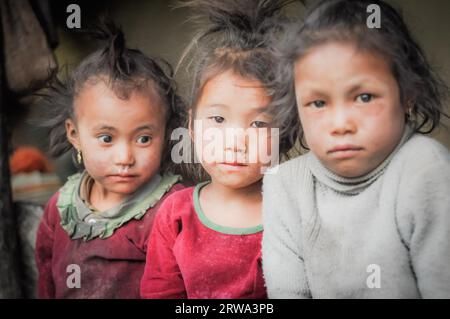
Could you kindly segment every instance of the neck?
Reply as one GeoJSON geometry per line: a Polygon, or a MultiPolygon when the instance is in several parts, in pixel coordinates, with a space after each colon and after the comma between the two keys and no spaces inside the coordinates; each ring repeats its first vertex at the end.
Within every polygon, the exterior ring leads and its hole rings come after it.
{"type": "Polygon", "coordinates": [[[100,211],[104,211],[109,209],[121,203],[125,199],[127,195],[112,192],[108,190],[96,181],[95,181],[89,193],[89,200],[90,204],[100,211]]]}
{"type": "Polygon", "coordinates": [[[246,186],[242,188],[232,188],[222,184],[215,182],[213,179],[210,184],[207,186],[211,195],[217,198],[221,198],[224,200],[228,200],[229,198],[233,198],[233,200],[240,201],[256,201],[254,200],[260,201],[262,198],[261,190],[262,184],[262,179],[250,185],[246,186]]]}
{"type": "Polygon", "coordinates": [[[204,214],[213,222],[218,225],[229,227],[236,227],[241,228],[254,227],[261,224],[261,209],[262,201],[261,186],[262,182],[261,180],[245,187],[239,188],[230,188],[225,185],[218,183],[213,180],[210,184],[206,185],[201,191],[199,200],[204,214]]]}

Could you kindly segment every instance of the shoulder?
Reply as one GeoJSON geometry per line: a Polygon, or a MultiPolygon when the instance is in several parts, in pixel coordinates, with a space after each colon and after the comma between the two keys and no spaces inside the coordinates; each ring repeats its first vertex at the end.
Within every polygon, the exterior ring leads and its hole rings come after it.
{"type": "Polygon", "coordinates": [[[56,208],[56,206],[59,196],[59,190],[53,194],[48,201],[45,206],[45,210],[47,211],[47,210],[52,208],[56,208]]]}
{"type": "Polygon", "coordinates": [[[44,213],[45,211],[45,215],[49,216],[50,215],[55,215],[59,216],[58,209],[57,205],[60,198],[60,190],[59,190],[53,194],[48,201],[45,206],[44,213]]]}
{"type": "Polygon", "coordinates": [[[446,147],[434,139],[429,137],[418,134],[414,134],[402,147],[393,159],[390,171],[390,177],[397,175],[400,177],[399,188],[399,196],[403,199],[398,205],[399,208],[405,207],[405,211],[426,212],[434,205],[446,203],[450,189],[450,152],[446,147]]]}
{"type": "Polygon", "coordinates": [[[175,183],[165,195],[164,197],[167,197],[173,194],[182,190],[184,190],[188,187],[180,183],[175,183]]]}
{"type": "Polygon", "coordinates": [[[399,155],[406,157],[412,156],[416,159],[422,163],[427,162],[438,160],[439,161],[450,161],[450,153],[448,149],[442,144],[435,139],[421,134],[416,133],[409,139],[399,151],[399,155]]]}
{"type": "Polygon", "coordinates": [[[72,204],[72,195],[75,190],[82,175],[82,173],[77,173],[68,177],[65,183],[57,192],[52,195],[46,204],[44,209],[44,213],[41,222],[41,227],[47,227],[45,228],[55,229],[55,227],[60,226],[61,218],[61,212],[65,210],[65,209],[72,204]]]}
{"type": "Polygon", "coordinates": [[[60,189],[59,188],[57,201],[55,203],[57,208],[61,211],[62,211],[68,206],[72,205],[73,195],[77,190],[77,186],[78,186],[82,177],[83,173],[77,173],[68,177],[67,180],[61,188],[60,189]]]}
{"type": "Polygon", "coordinates": [[[308,154],[306,154],[285,162],[279,166],[277,170],[269,172],[264,176],[263,185],[263,219],[266,224],[271,223],[277,224],[282,221],[292,227],[296,228],[295,217],[298,213],[300,197],[299,190],[310,175],[307,169],[308,154]]]}
{"type": "Polygon", "coordinates": [[[46,231],[53,230],[56,224],[57,225],[58,225],[60,221],[59,210],[58,212],[57,204],[59,197],[60,194],[58,190],[57,192],[53,194],[46,204],[44,208],[44,212],[41,218],[39,227],[48,230],[46,231]]]}
{"type": "Polygon", "coordinates": [[[393,161],[397,163],[408,176],[412,175],[417,176],[424,175],[426,176],[430,175],[450,174],[450,152],[446,147],[436,140],[430,137],[419,134],[414,134],[401,148],[398,152],[393,161]]]}
{"type": "Polygon", "coordinates": [[[399,151],[394,168],[399,170],[401,176],[396,207],[398,227],[406,243],[411,244],[412,236],[414,232],[422,235],[415,236],[418,241],[427,232],[439,232],[443,230],[448,233],[448,229],[450,218],[449,212],[450,208],[450,198],[448,195],[450,191],[450,155],[448,149],[437,141],[431,138],[420,135],[414,135],[399,151]]]}
{"type": "Polygon", "coordinates": [[[186,214],[190,212],[193,206],[193,197],[194,187],[185,187],[179,185],[166,195],[158,211],[157,218],[160,222],[168,222],[182,218],[186,214]]]}
{"type": "Polygon", "coordinates": [[[308,154],[305,154],[285,162],[272,168],[265,173],[263,183],[263,189],[271,188],[274,186],[278,187],[282,185],[288,189],[298,184],[298,180],[304,173],[307,166],[308,154]]]}
{"type": "Polygon", "coordinates": [[[178,204],[182,202],[192,202],[193,198],[193,194],[195,187],[185,187],[184,185],[178,184],[172,188],[170,192],[168,192],[166,196],[165,203],[178,204]]]}
{"type": "Polygon", "coordinates": [[[166,199],[177,192],[186,188],[187,187],[180,183],[177,183],[169,187],[165,192],[159,199],[156,203],[151,205],[146,211],[144,217],[141,219],[146,223],[150,223],[152,224],[156,214],[161,208],[162,204],[166,201],[166,199]]]}
{"type": "MultiPolygon", "coordinates": [[[[186,189],[186,186],[180,183],[176,183],[169,188],[161,198],[157,206],[158,207],[170,197],[175,194],[181,191],[186,189]]],[[[177,198],[176,196],[175,198],[177,198]]]]}
{"type": "Polygon", "coordinates": [[[79,172],[71,175],[67,177],[67,179],[63,186],[62,185],[61,189],[68,188],[72,188],[76,186],[82,177],[83,176],[83,172],[79,172]]]}
{"type": "Polygon", "coordinates": [[[156,205],[148,209],[149,210],[158,211],[162,210],[163,211],[173,211],[176,207],[180,207],[180,204],[190,198],[187,196],[188,188],[180,183],[176,183],[169,189],[167,191],[160,199],[156,205]]]}

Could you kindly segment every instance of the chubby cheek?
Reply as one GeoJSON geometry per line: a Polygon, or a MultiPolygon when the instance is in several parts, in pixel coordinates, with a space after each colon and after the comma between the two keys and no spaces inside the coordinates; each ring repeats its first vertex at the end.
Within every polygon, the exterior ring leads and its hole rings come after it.
{"type": "Polygon", "coordinates": [[[251,165],[252,170],[256,173],[253,174],[262,174],[266,172],[266,170],[277,165],[281,162],[280,158],[279,139],[277,135],[276,137],[270,138],[265,141],[265,146],[259,147],[258,151],[257,162],[251,165]]]}
{"type": "Polygon", "coordinates": [[[263,168],[264,166],[260,164],[251,164],[248,170],[248,174],[246,178],[247,179],[250,181],[252,182],[248,184],[251,184],[256,181],[260,180],[263,176],[263,168]]]}
{"type": "Polygon", "coordinates": [[[200,138],[195,140],[194,145],[195,149],[195,153],[198,159],[199,159],[203,166],[207,166],[210,167],[213,163],[225,161],[225,154],[223,145],[219,143],[215,143],[208,139],[202,139],[200,142],[200,138]]]}
{"type": "Polygon", "coordinates": [[[140,171],[142,175],[148,176],[154,174],[159,169],[161,162],[163,148],[162,144],[157,146],[155,145],[147,149],[140,150],[136,152],[136,165],[140,171]]]}
{"type": "Polygon", "coordinates": [[[218,165],[207,163],[202,163],[201,165],[204,170],[210,175],[212,179],[216,178],[219,174],[219,170],[217,166],[218,165]]]}
{"type": "Polygon", "coordinates": [[[139,170],[146,169],[151,169],[154,167],[159,168],[164,149],[164,137],[162,134],[153,139],[150,145],[146,147],[142,147],[136,146],[134,153],[135,155],[136,165],[139,170]]]}
{"type": "Polygon", "coordinates": [[[309,112],[303,108],[299,108],[299,113],[301,125],[303,132],[304,138],[308,147],[316,154],[321,154],[326,145],[325,144],[325,138],[327,131],[327,122],[325,117],[321,114],[309,112]]]}
{"type": "Polygon", "coordinates": [[[86,170],[89,174],[92,177],[96,180],[99,181],[104,180],[105,176],[112,173],[111,168],[111,166],[105,159],[101,158],[88,158],[84,157],[83,159],[83,163],[86,170]]]}
{"type": "Polygon", "coordinates": [[[103,150],[99,148],[93,147],[88,148],[84,147],[84,151],[82,155],[83,159],[83,164],[85,168],[92,177],[99,177],[105,174],[111,173],[107,170],[111,168],[111,153],[107,150],[103,150]]]}
{"type": "Polygon", "coordinates": [[[194,146],[196,155],[201,162],[205,165],[211,166],[211,164],[217,162],[221,162],[225,160],[225,147],[226,149],[225,131],[211,126],[207,126],[207,124],[203,124],[203,131],[198,130],[194,132],[194,146]]]}
{"type": "Polygon", "coordinates": [[[381,153],[385,147],[389,151],[396,145],[401,136],[404,129],[405,122],[404,117],[404,111],[400,105],[392,105],[388,106],[380,104],[375,104],[372,108],[361,115],[361,122],[365,124],[360,126],[360,132],[364,135],[367,142],[371,144],[374,149],[381,149],[381,153]]]}

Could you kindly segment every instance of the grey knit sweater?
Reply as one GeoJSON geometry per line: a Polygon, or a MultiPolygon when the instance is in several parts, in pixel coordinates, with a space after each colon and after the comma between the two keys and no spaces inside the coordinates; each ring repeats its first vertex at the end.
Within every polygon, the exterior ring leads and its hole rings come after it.
{"type": "Polygon", "coordinates": [[[263,189],[263,211],[264,231],[262,247],[264,276],[270,298],[450,298],[450,153],[446,148],[431,138],[415,134],[411,137],[406,130],[401,142],[390,156],[375,170],[360,178],[343,178],[326,169],[311,152],[280,165],[277,173],[265,175],[263,189]]]}

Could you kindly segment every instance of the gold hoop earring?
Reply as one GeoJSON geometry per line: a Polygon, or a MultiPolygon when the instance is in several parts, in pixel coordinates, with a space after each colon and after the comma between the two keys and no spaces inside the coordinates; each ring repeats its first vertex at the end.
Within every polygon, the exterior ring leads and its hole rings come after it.
{"type": "Polygon", "coordinates": [[[82,155],[81,150],[77,150],[77,162],[80,166],[82,163],[82,155]]]}

